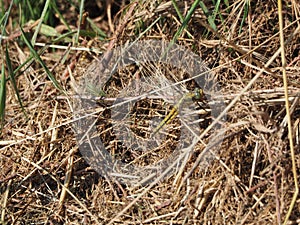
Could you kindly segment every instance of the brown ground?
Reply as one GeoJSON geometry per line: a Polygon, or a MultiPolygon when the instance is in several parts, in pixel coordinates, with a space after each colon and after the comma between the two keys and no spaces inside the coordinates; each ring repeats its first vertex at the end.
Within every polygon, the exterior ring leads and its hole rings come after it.
{"type": "MultiPolygon", "coordinates": [[[[288,133],[282,74],[282,62],[279,54],[270,65],[268,62],[280,47],[277,3],[269,0],[251,4],[249,14],[241,26],[244,10],[243,1],[231,2],[228,8],[222,1],[219,11],[224,21],[217,15],[215,22],[218,27],[217,32],[208,31],[210,26],[201,8],[197,8],[186,29],[176,43],[199,55],[214,74],[214,80],[218,81],[226,106],[238,95],[243,94],[226,114],[227,118],[221,126],[226,130],[223,142],[218,148],[218,158],[208,164],[195,164],[205,146],[199,141],[183,169],[182,174],[178,172],[159,182],[133,188],[97,174],[86,162],[79,151],[74,132],[71,97],[67,97],[55,88],[36,60],[18,76],[17,85],[28,116],[26,120],[11,84],[7,82],[7,89],[5,122],[1,135],[0,164],[1,222],[9,224],[215,224],[280,224],[284,222],[295,191],[295,177],[292,164],[294,158],[299,178],[300,158],[300,59],[299,52],[300,4],[295,1],[284,3],[283,9],[286,67],[294,152],[292,156],[288,133]],[[247,91],[243,90],[257,75],[257,79],[247,91]],[[63,182],[69,187],[66,193],[62,186],[63,182]],[[263,67],[267,67],[263,73],[258,73],[263,67]]],[[[179,20],[171,1],[145,1],[136,5],[131,5],[118,1],[112,4],[111,12],[113,19],[111,24],[106,14],[107,4],[101,10],[90,0],[85,7],[97,25],[111,37],[116,37],[115,42],[80,36],[80,46],[91,46],[103,52],[113,46],[118,46],[134,40],[161,15],[160,20],[141,37],[142,41],[151,39],[170,41],[180,26],[179,20]],[[134,12],[128,12],[131,6],[134,12]]],[[[67,52],[49,48],[42,55],[43,60],[69,95],[74,94],[74,86],[84,75],[93,58],[103,54],[85,53],[78,51],[67,52]],[[61,59],[66,53],[66,61],[61,59]]],[[[106,145],[115,144],[109,150],[122,160],[135,160],[139,156],[118,146],[110,129],[109,110],[99,116],[97,126],[106,145]]],[[[149,127],[148,114],[157,112],[165,114],[163,100],[141,101],[132,114],[136,120],[146,121],[140,129],[132,129],[139,137],[150,138],[142,129],[149,127]]],[[[118,71],[103,88],[109,98],[113,98],[133,79],[140,79],[135,75],[138,68],[133,66],[118,71]]],[[[140,165],[156,162],[170,154],[176,144],[178,133],[171,131],[174,137],[166,140],[165,146],[158,148],[155,153],[134,161],[140,165]]],[[[17,68],[29,55],[29,49],[13,38],[8,44],[13,67],[17,68]]],[[[61,5],[60,8],[67,22],[76,26],[77,12],[71,7],[61,5]]],[[[300,224],[300,199],[298,195],[287,224],[300,224]]],[[[183,1],[177,5],[185,16],[193,1],[183,1]]],[[[186,79],[181,71],[170,68],[163,72],[173,71],[175,81],[186,79]]],[[[38,42],[50,42],[48,37],[40,35],[38,42]]],[[[162,64],[147,65],[163,71],[162,64]]],[[[202,140],[207,144],[209,139],[209,132],[202,140]]],[[[210,118],[202,131],[213,122],[210,118]]],[[[213,6],[207,3],[207,7],[213,12],[213,6]]],[[[179,122],[175,120],[170,126],[174,126],[179,122]]],[[[187,83],[187,90],[194,85],[187,83]]],[[[103,108],[106,104],[100,102],[99,106],[103,108]]],[[[58,21],[57,29],[63,26],[58,21]]]]}

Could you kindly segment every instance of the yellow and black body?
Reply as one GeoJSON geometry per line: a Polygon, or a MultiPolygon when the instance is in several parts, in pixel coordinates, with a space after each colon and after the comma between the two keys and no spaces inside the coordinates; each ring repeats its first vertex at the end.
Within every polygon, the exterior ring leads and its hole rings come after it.
{"type": "Polygon", "coordinates": [[[179,109],[183,102],[189,99],[194,99],[198,101],[202,100],[204,96],[203,90],[199,88],[195,88],[194,91],[184,94],[177,103],[171,110],[169,113],[164,119],[154,130],[151,136],[153,136],[152,137],[162,129],[164,125],[168,124],[171,121],[178,115],[179,109]]]}

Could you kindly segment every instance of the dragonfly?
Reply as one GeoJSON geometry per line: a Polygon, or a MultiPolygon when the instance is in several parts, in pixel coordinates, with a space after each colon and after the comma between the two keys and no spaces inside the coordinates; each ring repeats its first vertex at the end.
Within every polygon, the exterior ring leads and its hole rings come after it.
{"type": "Polygon", "coordinates": [[[195,88],[194,91],[190,92],[187,93],[182,96],[178,102],[171,110],[169,113],[160,124],[156,127],[151,135],[152,137],[160,131],[164,126],[170,122],[178,115],[179,109],[183,102],[187,100],[192,99],[198,100],[198,101],[203,99],[204,95],[204,94],[203,90],[199,88],[195,88]]]}

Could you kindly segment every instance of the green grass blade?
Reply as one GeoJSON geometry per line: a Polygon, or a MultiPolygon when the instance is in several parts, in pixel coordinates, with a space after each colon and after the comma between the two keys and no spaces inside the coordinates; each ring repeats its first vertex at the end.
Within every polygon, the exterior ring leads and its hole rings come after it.
{"type": "Polygon", "coordinates": [[[214,21],[215,20],[215,16],[210,14],[210,13],[203,1],[200,1],[199,4],[207,18],[209,24],[214,31],[218,30],[217,29],[217,27],[214,21]]]}
{"type": "MultiPolygon", "coordinates": [[[[25,71],[30,67],[34,60],[34,59],[33,55],[30,55],[25,61],[14,70],[14,73],[16,78],[22,75],[24,71],[25,71]],[[25,69],[19,73],[18,73],[23,67],[25,69]]],[[[47,44],[46,46],[42,47],[38,52],[37,54],[41,55],[47,48],[47,44]]]]}
{"type": "MultiPolygon", "coordinates": [[[[3,17],[2,19],[1,17],[1,25],[3,20],[4,21],[2,26],[1,33],[1,37],[5,36],[6,32],[5,30],[7,22],[8,22],[8,19],[12,8],[13,2],[12,0],[9,7],[9,9],[5,13],[3,17]]],[[[0,38],[0,46],[2,42],[2,38],[0,38]]]]}
{"type": "Polygon", "coordinates": [[[1,9],[0,13],[0,17],[2,17],[4,12],[5,12],[4,5],[4,1],[0,1],[0,11],[1,9]]]}
{"type": "MultiPolygon", "coordinates": [[[[33,60],[33,56],[29,56],[25,61],[14,70],[14,74],[17,74],[23,67],[27,65],[27,66],[24,70],[24,71],[32,64],[33,60]]],[[[17,75],[15,76],[17,77],[21,75],[22,73],[22,72],[17,75]]]]}
{"type": "Polygon", "coordinates": [[[7,67],[8,67],[9,77],[13,87],[18,99],[18,101],[27,120],[27,115],[24,107],[23,106],[22,102],[16,82],[15,77],[14,70],[13,72],[11,61],[9,56],[7,44],[6,47],[6,51],[5,51],[7,67]]]}
{"type": "MultiPolygon", "coordinates": [[[[29,15],[24,15],[24,19],[29,18],[34,18],[35,13],[34,12],[33,8],[30,1],[25,1],[26,3],[22,6],[25,7],[23,6],[27,7],[28,11],[29,11],[29,15]]],[[[24,21],[25,23],[25,20],[24,21]]]]}
{"type": "Polygon", "coordinates": [[[241,33],[243,25],[248,15],[249,9],[249,4],[250,4],[248,0],[246,0],[244,6],[244,12],[243,16],[239,30],[239,34],[241,33]]]}
{"type": "MultiPolygon", "coordinates": [[[[6,97],[6,83],[5,70],[4,63],[2,63],[1,71],[1,75],[0,92],[0,119],[1,123],[0,128],[0,133],[2,133],[2,131],[4,123],[5,115],[6,97]]],[[[6,34],[5,28],[8,21],[8,18],[10,14],[13,3],[13,1],[11,1],[10,5],[8,10],[4,13],[3,18],[1,18],[2,29],[1,30],[1,37],[4,37],[6,34]],[[3,25],[2,23],[3,21],[3,25]]],[[[2,38],[0,38],[0,46],[2,42],[2,38]]]]}
{"type": "MultiPolygon", "coordinates": [[[[60,35],[54,27],[47,25],[43,23],[43,25],[42,23],[39,31],[39,32],[42,36],[43,35],[50,37],[56,37],[60,35]]],[[[29,23],[34,23],[34,21],[32,20],[30,20],[29,23]]],[[[38,29],[36,28],[32,28],[36,31],[38,29]]]]}
{"type": "MultiPolygon", "coordinates": [[[[75,31],[70,31],[63,34],[54,39],[53,39],[52,43],[54,43],[64,40],[64,42],[68,42],[67,39],[68,41],[69,37],[73,37],[71,36],[77,33],[77,31],[73,30],[75,31]]],[[[71,41],[71,38],[70,39],[71,41]]]]}
{"type": "Polygon", "coordinates": [[[0,92],[0,113],[1,127],[0,129],[2,134],[3,124],[4,126],[5,112],[6,95],[6,84],[5,71],[4,64],[3,62],[1,69],[1,75],[0,92]]]}
{"type": "Polygon", "coordinates": [[[187,25],[191,18],[191,17],[195,11],[200,1],[201,0],[196,0],[192,5],[182,23],[182,24],[174,35],[173,38],[170,42],[167,48],[164,52],[161,57],[164,58],[170,49],[176,42],[180,35],[183,33],[184,29],[186,29],[187,25]]]}
{"type": "Polygon", "coordinates": [[[80,26],[82,22],[84,7],[84,0],[81,0],[80,3],[79,18],[79,22],[77,34],[75,38],[75,43],[77,46],[79,38],[80,34],[80,28],[81,30],[80,26]]]}
{"type": "Polygon", "coordinates": [[[45,17],[51,0],[47,0],[45,4],[41,15],[40,20],[35,31],[31,41],[31,42],[34,47],[36,40],[37,36],[40,30],[45,17]]]}
{"type": "Polygon", "coordinates": [[[3,16],[1,13],[0,26],[2,24],[6,17],[6,14],[4,12],[3,16]]]}
{"type": "MultiPolygon", "coordinates": [[[[177,14],[179,18],[181,23],[183,23],[184,19],[183,15],[182,15],[178,6],[177,5],[176,0],[172,0],[173,6],[174,7],[177,14]]],[[[191,32],[188,32],[187,28],[183,28],[185,29],[186,29],[186,30],[188,37],[192,39],[194,37],[189,33],[191,32]]]]}
{"type": "Polygon", "coordinates": [[[203,1],[200,1],[199,4],[204,13],[208,18],[209,15],[209,11],[203,1]]]}
{"type": "Polygon", "coordinates": [[[101,40],[105,40],[103,39],[106,38],[107,34],[106,36],[105,32],[100,29],[93,21],[94,20],[92,20],[88,17],[87,16],[87,21],[90,25],[91,27],[97,35],[99,35],[101,40]]]}
{"type": "Polygon", "coordinates": [[[174,7],[177,14],[180,19],[180,22],[183,22],[184,19],[177,5],[176,0],[172,0],[173,7],[174,7]]]}
{"type": "Polygon", "coordinates": [[[214,21],[215,21],[217,15],[218,15],[222,23],[224,22],[224,20],[222,16],[222,15],[219,10],[220,6],[221,0],[217,0],[216,5],[215,3],[215,8],[213,13],[214,21]]]}
{"type": "Polygon", "coordinates": [[[56,14],[57,14],[60,20],[67,28],[69,32],[72,31],[72,30],[66,21],[64,17],[58,9],[56,3],[56,1],[51,1],[50,5],[51,9],[53,9],[55,13],[56,14]]]}
{"type": "Polygon", "coordinates": [[[187,27],[188,22],[190,21],[191,17],[195,11],[200,1],[201,0],[196,0],[192,5],[182,23],[182,24],[177,31],[174,36],[170,44],[172,45],[177,41],[178,37],[182,34],[183,30],[187,27]]]}
{"type": "Polygon", "coordinates": [[[52,82],[55,87],[59,90],[65,93],[66,93],[60,85],[56,79],[48,68],[43,61],[39,55],[35,50],[30,42],[27,38],[22,28],[20,26],[20,29],[22,33],[22,37],[27,46],[30,50],[30,51],[34,58],[38,61],[45,71],[48,77],[52,82]]]}

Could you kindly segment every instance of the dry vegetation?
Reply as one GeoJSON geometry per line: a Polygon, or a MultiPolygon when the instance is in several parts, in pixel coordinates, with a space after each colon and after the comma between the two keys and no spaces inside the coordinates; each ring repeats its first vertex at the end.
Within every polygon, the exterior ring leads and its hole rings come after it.
{"type": "MultiPolygon", "coordinates": [[[[1,222],[9,224],[280,224],[284,222],[295,191],[294,176],[292,162],[295,157],[296,168],[300,169],[300,44],[299,40],[300,24],[300,5],[298,1],[285,2],[282,9],[285,43],[286,69],[294,152],[292,156],[288,134],[288,120],[286,115],[281,58],[277,51],[280,47],[277,3],[272,0],[253,2],[249,5],[248,14],[244,16],[246,1],[231,1],[228,6],[222,0],[214,21],[218,32],[214,32],[202,8],[198,5],[190,21],[176,43],[199,55],[213,73],[213,79],[219,83],[225,105],[235,102],[226,114],[226,120],[221,123],[226,133],[218,151],[218,157],[208,164],[196,164],[209,139],[209,132],[197,144],[182,170],[158,182],[153,182],[145,186],[131,187],[96,172],[82,157],[75,137],[72,98],[76,84],[92,71],[87,69],[94,59],[104,55],[107,50],[134,40],[149,27],[140,40],[172,40],[181,23],[171,1],[147,1],[131,4],[120,1],[108,1],[103,5],[98,1],[86,1],[85,9],[98,27],[113,39],[103,39],[80,35],[79,46],[92,47],[102,53],[60,50],[48,47],[41,55],[42,59],[66,92],[67,96],[55,87],[36,59],[17,73],[17,85],[27,116],[22,111],[11,82],[7,82],[5,117],[0,144],[0,166],[1,222]]],[[[102,140],[112,154],[127,162],[132,161],[138,165],[156,162],[172,153],[178,142],[176,129],[169,129],[170,138],[164,140],[163,146],[141,158],[140,153],[120,147],[111,128],[110,111],[104,108],[112,104],[102,99],[97,106],[103,109],[99,114],[97,125],[102,140]]],[[[153,76],[153,71],[158,71],[176,82],[187,78],[184,72],[158,64],[147,64],[142,68],[136,65],[117,71],[109,82],[102,86],[107,98],[113,99],[134,79],[138,79],[142,76],[153,76]]],[[[153,115],[166,114],[170,109],[162,99],[142,99],[133,110],[131,116],[135,120],[146,122],[132,131],[139,137],[148,138],[147,128],[153,115]]],[[[4,62],[5,43],[8,44],[9,55],[14,69],[28,59],[30,52],[21,39],[18,30],[9,22],[6,28],[10,38],[2,41],[2,62],[4,62]]],[[[58,8],[72,29],[77,29],[78,11],[62,0],[58,8]]],[[[300,224],[300,199],[298,194],[287,224],[300,224]]],[[[194,1],[178,1],[178,8],[184,17],[194,1]]],[[[55,27],[58,32],[64,33],[67,29],[59,19],[55,27]]],[[[52,39],[40,33],[36,42],[48,43],[52,39]]],[[[208,115],[201,127],[201,133],[214,119],[208,115]]],[[[206,6],[210,12],[214,12],[214,5],[207,1],[206,6]]],[[[191,90],[196,84],[185,82],[186,89],[191,90]]],[[[168,126],[174,128],[180,121],[176,119],[168,126]]],[[[32,27],[24,30],[30,35],[35,31],[32,27]]],[[[81,29],[87,30],[92,29],[83,23],[81,29]]],[[[64,39],[56,45],[67,46],[64,39]]],[[[36,45],[35,50],[42,49],[36,45]]]]}

